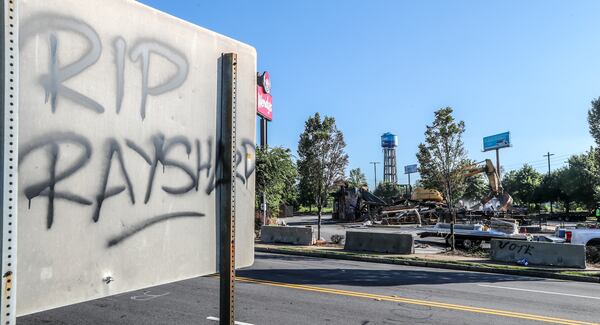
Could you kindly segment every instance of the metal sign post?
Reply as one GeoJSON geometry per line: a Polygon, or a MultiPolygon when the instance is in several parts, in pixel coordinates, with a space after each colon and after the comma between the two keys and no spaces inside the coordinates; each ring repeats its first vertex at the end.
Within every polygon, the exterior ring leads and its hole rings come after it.
{"type": "Polygon", "coordinates": [[[0,50],[0,61],[2,73],[1,81],[2,93],[0,97],[0,104],[2,124],[0,136],[2,145],[0,162],[1,166],[0,176],[2,189],[1,206],[2,213],[1,230],[1,270],[2,278],[0,302],[0,323],[8,325],[15,324],[16,320],[16,271],[17,249],[17,193],[18,175],[17,171],[18,137],[18,45],[19,35],[18,37],[17,0],[3,0],[0,6],[2,14],[0,27],[3,40],[0,50]]]}
{"type": "Polygon", "coordinates": [[[496,164],[497,168],[496,168],[499,180],[501,180],[500,160],[499,155],[499,148],[497,148],[495,149],[496,153],[496,164]]]}
{"type": "MultiPolygon", "coordinates": [[[[268,122],[272,120],[273,116],[272,105],[271,86],[270,75],[268,71],[265,71],[261,74],[257,73],[257,114],[260,118],[260,145],[261,149],[266,150],[268,149],[268,122]]],[[[260,208],[262,215],[262,221],[263,225],[267,225],[267,206],[266,193],[263,191],[260,208]]]]}
{"type": "Polygon", "coordinates": [[[222,54],[221,60],[222,64],[221,95],[221,117],[220,139],[222,150],[219,191],[220,231],[220,257],[219,261],[220,279],[220,324],[226,324],[233,325],[235,321],[235,312],[234,307],[235,297],[234,293],[235,273],[235,221],[236,207],[235,203],[236,179],[235,169],[236,163],[236,111],[237,57],[235,53],[222,54]]]}

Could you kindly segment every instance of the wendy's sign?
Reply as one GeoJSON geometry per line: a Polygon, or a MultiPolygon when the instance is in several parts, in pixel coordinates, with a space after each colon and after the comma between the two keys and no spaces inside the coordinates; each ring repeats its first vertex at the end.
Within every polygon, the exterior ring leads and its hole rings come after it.
{"type": "Polygon", "coordinates": [[[271,83],[269,74],[266,70],[262,75],[258,75],[257,80],[257,114],[271,121],[273,117],[272,106],[272,97],[270,93],[271,89],[271,83]]]}

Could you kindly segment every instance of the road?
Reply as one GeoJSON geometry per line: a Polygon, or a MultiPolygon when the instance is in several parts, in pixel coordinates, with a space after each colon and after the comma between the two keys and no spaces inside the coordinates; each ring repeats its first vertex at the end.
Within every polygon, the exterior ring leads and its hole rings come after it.
{"type": "MultiPolygon", "coordinates": [[[[504,275],[346,261],[284,255],[257,253],[253,267],[238,271],[239,280],[236,284],[237,319],[243,324],[413,324],[591,324],[600,323],[600,284],[593,284],[504,275]]],[[[18,325],[29,324],[218,324],[209,317],[218,317],[218,279],[214,277],[201,277],[25,316],[18,319],[18,325]]]]}

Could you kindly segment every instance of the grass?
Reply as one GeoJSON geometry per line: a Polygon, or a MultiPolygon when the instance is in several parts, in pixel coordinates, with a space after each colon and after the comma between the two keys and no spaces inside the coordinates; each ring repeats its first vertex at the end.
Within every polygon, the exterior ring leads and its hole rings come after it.
{"type": "MultiPolygon", "coordinates": [[[[317,215],[317,209],[314,207],[312,207],[312,211],[310,211],[308,207],[301,206],[295,211],[298,213],[307,214],[309,213],[317,215]]],[[[333,211],[333,207],[329,206],[325,207],[323,207],[322,212],[322,214],[331,214],[333,211]]]]}
{"type": "Polygon", "coordinates": [[[479,262],[457,261],[451,260],[435,260],[416,257],[388,256],[381,254],[372,254],[348,251],[327,249],[318,249],[306,247],[297,247],[277,246],[276,249],[283,252],[302,252],[322,254],[331,257],[357,257],[372,261],[389,261],[395,264],[394,262],[399,263],[413,261],[423,263],[452,266],[451,265],[471,267],[475,267],[481,269],[497,270],[516,271],[535,271],[550,274],[557,274],[569,276],[575,276],[583,278],[591,278],[596,279],[600,278],[600,272],[578,271],[563,271],[522,266],[516,265],[479,262]]]}
{"type": "Polygon", "coordinates": [[[558,273],[562,274],[576,276],[591,277],[600,277],[600,272],[595,272],[577,271],[563,271],[558,273]]]}

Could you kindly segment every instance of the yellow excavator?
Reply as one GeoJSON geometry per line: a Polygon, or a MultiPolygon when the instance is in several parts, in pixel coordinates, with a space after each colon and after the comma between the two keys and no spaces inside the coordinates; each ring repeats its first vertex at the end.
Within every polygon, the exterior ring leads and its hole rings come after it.
{"type": "Polygon", "coordinates": [[[417,187],[418,188],[415,188],[411,194],[411,200],[416,201],[424,202],[426,201],[439,202],[443,202],[444,200],[442,194],[438,191],[434,189],[429,189],[417,187]]]}
{"type": "Polygon", "coordinates": [[[500,204],[499,211],[505,212],[512,205],[513,199],[503,188],[496,169],[490,159],[486,159],[486,160],[465,168],[463,174],[464,178],[476,175],[480,173],[485,173],[488,179],[490,191],[489,195],[483,198],[480,202],[484,205],[490,201],[494,197],[498,199],[500,204]]]}

